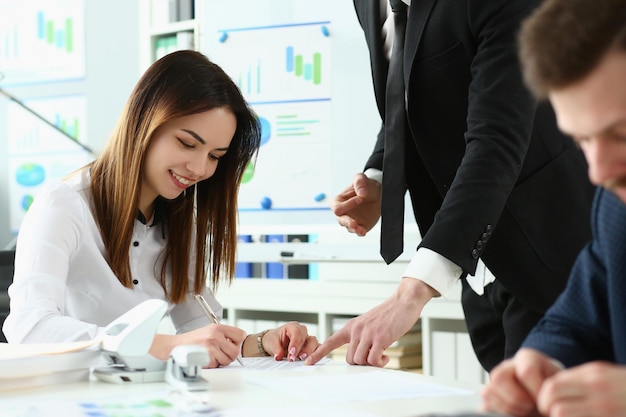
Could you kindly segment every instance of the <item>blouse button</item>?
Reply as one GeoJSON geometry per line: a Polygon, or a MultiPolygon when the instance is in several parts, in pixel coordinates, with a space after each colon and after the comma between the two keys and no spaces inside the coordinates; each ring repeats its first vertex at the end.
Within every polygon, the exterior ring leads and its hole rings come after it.
{"type": "Polygon", "coordinates": [[[135,285],[139,284],[139,282],[136,278],[135,280],[134,278],[133,283],[135,285]]]}
{"type": "Polygon", "coordinates": [[[139,242],[138,241],[134,241],[133,244],[133,246],[137,247],[138,245],[139,247],[139,242]]]}

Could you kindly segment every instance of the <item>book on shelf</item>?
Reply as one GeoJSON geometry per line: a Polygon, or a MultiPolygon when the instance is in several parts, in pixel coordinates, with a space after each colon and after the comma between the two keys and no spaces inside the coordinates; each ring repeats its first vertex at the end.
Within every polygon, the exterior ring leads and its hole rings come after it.
{"type": "Polygon", "coordinates": [[[150,22],[153,27],[162,26],[177,20],[177,13],[178,15],[176,0],[150,0],[151,21],[150,22]]]}
{"type": "Polygon", "coordinates": [[[414,330],[409,332],[402,336],[397,340],[390,345],[390,348],[398,347],[407,346],[421,345],[421,331],[417,330],[418,331],[414,330]]]}
{"type": "Polygon", "coordinates": [[[194,0],[177,0],[177,17],[179,21],[182,21],[194,19],[195,15],[194,10],[194,0]]]}
{"type": "Polygon", "coordinates": [[[185,49],[194,50],[194,35],[192,31],[181,31],[176,33],[176,48],[179,50],[187,50],[185,49]]]}
{"type": "Polygon", "coordinates": [[[168,54],[177,50],[194,49],[194,34],[190,31],[181,31],[170,35],[160,36],[154,40],[154,56],[156,60],[168,54]]]}
{"type": "MultiPolygon", "coordinates": [[[[284,279],[286,274],[285,273],[286,267],[280,262],[266,262],[265,265],[265,278],[270,279],[284,279]]],[[[267,235],[261,235],[261,242],[272,243],[280,243],[284,242],[285,236],[280,234],[271,234],[267,235]]]]}
{"type": "MultiPolygon", "coordinates": [[[[304,263],[302,264],[291,264],[287,265],[287,277],[290,279],[309,279],[309,263],[304,263]]],[[[305,243],[309,241],[309,236],[305,234],[292,234],[287,236],[287,242],[292,243],[305,243]]]]}
{"type": "Polygon", "coordinates": [[[385,368],[402,370],[403,369],[414,369],[422,367],[422,358],[421,354],[419,355],[414,355],[394,357],[390,357],[389,362],[385,366],[385,368]]]}

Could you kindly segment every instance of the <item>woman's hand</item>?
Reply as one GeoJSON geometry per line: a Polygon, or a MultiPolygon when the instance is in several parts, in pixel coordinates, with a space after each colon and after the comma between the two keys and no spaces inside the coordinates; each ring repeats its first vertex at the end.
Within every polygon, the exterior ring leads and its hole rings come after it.
{"type": "Polygon", "coordinates": [[[180,335],[163,335],[157,334],[153,342],[150,352],[153,356],[163,360],[167,360],[172,349],[181,345],[200,345],[206,348],[209,354],[210,361],[207,368],[216,368],[220,366],[226,366],[235,360],[240,353],[242,344],[247,335],[242,329],[222,324],[211,324],[180,335]]]}
{"type": "Polygon", "coordinates": [[[303,360],[315,350],[319,344],[316,337],[308,334],[306,326],[297,322],[289,322],[275,329],[270,330],[264,334],[261,340],[263,349],[277,360],[282,360],[285,358],[289,361],[303,360]]]}

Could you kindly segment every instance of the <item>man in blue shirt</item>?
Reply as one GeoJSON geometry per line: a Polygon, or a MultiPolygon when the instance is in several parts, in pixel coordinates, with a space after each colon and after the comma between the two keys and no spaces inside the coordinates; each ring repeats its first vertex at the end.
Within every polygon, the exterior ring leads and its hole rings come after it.
{"type": "Polygon", "coordinates": [[[549,99],[555,110],[560,129],[572,136],[583,151],[589,165],[589,179],[601,187],[595,197],[591,218],[593,241],[584,248],[573,267],[566,289],[526,339],[521,350],[513,358],[502,363],[492,371],[490,381],[483,391],[483,409],[519,416],[626,416],[626,204],[626,57],[626,0],[548,0],[524,23],[520,36],[520,52],[526,81],[537,96],[549,99]]]}

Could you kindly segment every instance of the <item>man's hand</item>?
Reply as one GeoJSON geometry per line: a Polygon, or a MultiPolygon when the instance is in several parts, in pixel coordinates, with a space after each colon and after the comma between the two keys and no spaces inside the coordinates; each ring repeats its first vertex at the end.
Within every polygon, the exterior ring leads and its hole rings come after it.
{"type": "Polygon", "coordinates": [[[488,385],[483,390],[482,395],[483,403],[481,407],[483,411],[492,411],[522,417],[539,416],[537,405],[537,398],[544,382],[562,369],[555,361],[534,349],[522,348],[517,353],[514,358],[504,361],[491,371],[488,385]]]}
{"type": "Polygon", "coordinates": [[[338,223],[352,233],[363,236],[377,224],[380,214],[381,184],[376,181],[370,179],[362,174],[356,174],[351,185],[337,195],[331,204],[331,208],[337,219],[338,223]]]}
{"type": "Polygon", "coordinates": [[[411,278],[404,278],[398,288],[390,298],[362,315],[352,319],[340,330],[331,336],[306,359],[305,364],[310,365],[315,363],[335,349],[347,343],[350,343],[345,360],[350,364],[384,367],[390,359],[383,353],[386,348],[411,329],[420,316],[423,307],[433,296],[437,295],[436,291],[421,281],[411,278]]]}
{"type": "Polygon", "coordinates": [[[553,417],[576,417],[588,416],[599,417],[626,416],[626,367],[611,363],[596,361],[575,367],[558,373],[546,380],[539,392],[537,403],[541,413],[553,417]]]}

